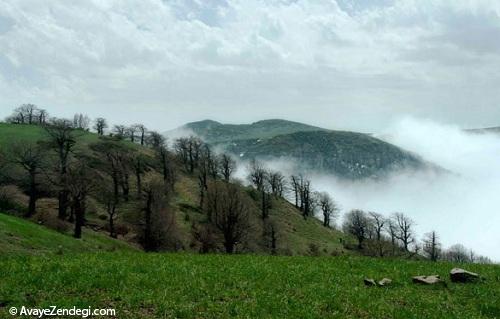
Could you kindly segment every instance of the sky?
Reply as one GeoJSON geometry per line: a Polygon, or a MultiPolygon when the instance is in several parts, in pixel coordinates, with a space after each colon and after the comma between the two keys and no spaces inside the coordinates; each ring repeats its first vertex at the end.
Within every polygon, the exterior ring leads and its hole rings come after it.
{"type": "Polygon", "coordinates": [[[93,117],[104,116],[114,123],[128,124],[141,122],[156,130],[165,131],[191,121],[209,118],[224,122],[245,123],[268,118],[283,118],[333,128],[377,133],[401,118],[411,116],[469,128],[500,125],[500,3],[495,0],[358,0],[134,0],[50,0],[1,0],[0,5],[0,117],[7,116],[13,108],[23,103],[33,103],[45,108],[55,115],[68,117],[77,112],[84,112],[93,117]]]}

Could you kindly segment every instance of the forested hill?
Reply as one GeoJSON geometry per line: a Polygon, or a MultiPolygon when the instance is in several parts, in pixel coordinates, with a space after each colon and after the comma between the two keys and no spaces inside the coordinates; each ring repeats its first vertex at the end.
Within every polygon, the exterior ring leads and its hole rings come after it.
{"type": "Polygon", "coordinates": [[[303,169],[334,173],[338,176],[351,179],[366,178],[378,178],[389,172],[400,169],[416,169],[424,167],[424,163],[417,157],[393,145],[365,134],[339,131],[315,131],[313,132],[298,132],[290,134],[276,136],[268,139],[251,139],[236,141],[227,146],[227,150],[239,155],[243,159],[261,158],[259,159],[293,158],[303,169]]]}
{"type": "Polygon", "coordinates": [[[349,179],[379,178],[392,171],[404,169],[418,169],[431,167],[417,156],[398,147],[363,133],[329,130],[300,123],[283,120],[266,120],[248,124],[237,125],[233,124],[223,124],[213,121],[208,120],[197,122],[189,123],[182,127],[193,132],[212,145],[217,145],[243,159],[263,159],[267,160],[278,159],[290,159],[299,164],[298,169],[330,174],[349,179]]]}
{"type": "Polygon", "coordinates": [[[327,131],[329,130],[301,123],[278,119],[271,119],[269,120],[264,120],[248,124],[224,124],[211,120],[207,120],[189,123],[183,126],[182,129],[187,129],[202,137],[207,143],[219,143],[230,142],[235,140],[250,139],[268,138],[280,135],[298,132],[317,131],[327,131]]]}

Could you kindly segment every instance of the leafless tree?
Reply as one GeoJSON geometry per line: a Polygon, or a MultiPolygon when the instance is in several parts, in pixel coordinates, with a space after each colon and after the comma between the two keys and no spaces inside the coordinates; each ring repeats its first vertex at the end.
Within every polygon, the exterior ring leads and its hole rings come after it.
{"type": "Polygon", "coordinates": [[[14,110],[14,114],[16,115],[19,120],[20,124],[33,124],[37,123],[36,118],[36,116],[38,109],[35,105],[31,104],[23,104],[14,110]]]}
{"type": "Polygon", "coordinates": [[[47,122],[49,116],[48,112],[44,109],[40,109],[39,108],[37,117],[38,119],[38,124],[41,125],[45,125],[47,122]]]}
{"type": "Polygon", "coordinates": [[[264,226],[264,236],[266,243],[266,245],[272,255],[276,255],[277,254],[278,244],[279,235],[278,234],[278,226],[276,222],[272,221],[267,221],[264,226]]]}
{"type": "Polygon", "coordinates": [[[467,249],[461,244],[456,244],[449,247],[446,251],[444,255],[445,259],[451,262],[461,263],[465,263],[470,262],[469,253],[467,249]]]}
{"type": "Polygon", "coordinates": [[[165,192],[164,181],[160,176],[154,175],[150,175],[146,179],[143,189],[144,207],[144,225],[142,239],[143,248],[147,251],[158,251],[166,248],[175,249],[177,244],[176,239],[176,223],[175,214],[170,205],[170,194],[165,192]]]}
{"type": "Polygon", "coordinates": [[[113,128],[114,136],[115,136],[120,139],[122,139],[126,137],[126,130],[127,130],[126,126],[122,125],[114,125],[113,128]]]}
{"type": "Polygon", "coordinates": [[[28,177],[28,187],[29,201],[28,210],[25,217],[31,217],[36,211],[36,203],[39,197],[38,182],[38,176],[41,172],[44,160],[45,154],[40,146],[23,142],[24,143],[17,142],[10,147],[11,162],[22,168],[26,173],[28,177]]]}
{"type": "Polygon", "coordinates": [[[151,131],[148,137],[148,144],[155,152],[156,157],[161,169],[164,181],[166,186],[172,190],[174,189],[175,181],[176,177],[172,159],[168,150],[166,140],[164,136],[157,132],[151,131]]]}
{"type": "Polygon", "coordinates": [[[371,219],[371,223],[375,236],[376,243],[379,256],[382,257],[384,256],[383,243],[383,232],[387,221],[385,217],[378,213],[374,212],[369,212],[369,218],[371,219]]]}
{"type": "Polygon", "coordinates": [[[108,126],[106,119],[100,117],[100,118],[95,119],[95,121],[94,128],[99,136],[103,136],[104,134],[105,129],[109,127],[108,126]]]}
{"type": "Polygon", "coordinates": [[[58,182],[59,190],[58,198],[59,202],[59,210],[58,215],[60,219],[65,219],[67,216],[68,200],[68,190],[66,184],[66,177],[70,155],[77,141],[77,135],[73,129],[72,124],[69,120],[61,119],[53,119],[50,123],[44,126],[45,130],[49,137],[49,144],[56,153],[58,157],[58,172],[59,178],[58,182]]]}
{"type": "Polygon", "coordinates": [[[394,256],[396,252],[396,249],[398,249],[397,240],[396,234],[397,236],[398,229],[395,222],[391,219],[388,219],[386,223],[387,224],[386,231],[389,236],[391,241],[392,255],[394,256]]]}
{"type": "Polygon", "coordinates": [[[313,215],[315,202],[314,201],[313,192],[311,188],[311,184],[310,180],[306,179],[302,179],[301,181],[300,190],[300,208],[302,212],[304,219],[313,215]]]}
{"type": "Polygon", "coordinates": [[[67,177],[68,195],[69,193],[70,203],[75,215],[75,219],[74,238],[82,238],[82,228],[85,224],[85,215],[87,206],[86,201],[89,194],[95,186],[96,176],[90,168],[83,163],[80,162],[75,165],[68,168],[67,177]]]}
{"type": "Polygon", "coordinates": [[[233,253],[238,243],[244,240],[249,231],[249,212],[250,210],[248,200],[236,185],[216,181],[210,184],[207,194],[207,198],[205,206],[205,210],[213,224],[222,234],[224,239],[224,246],[227,253],[233,253]]]}
{"type": "Polygon", "coordinates": [[[414,224],[413,220],[401,213],[396,213],[393,215],[393,219],[397,228],[396,237],[401,242],[403,247],[406,252],[410,252],[409,248],[411,244],[415,242],[414,233],[413,229],[415,224],[414,224]]]}
{"type": "Polygon", "coordinates": [[[293,175],[290,177],[292,189],[291,187],[291,189],[294,195],[295,203],[295,207],[298,208],[299,208],[300,193],[301,186],[301,182],[302,178],[301,176],[293,175]]]}
{"type": "Polygon", "coordinates": [[[321,212],[323,216],[323,226],[328,227],[332,226],[331,225],[332,219],[336,219],[338,216],[339,212],[339,208],[337,204],[327,192],[322,192],[318,194],[317,195],[318,201],[318,205],[321,210],[321,212]]]}
{"type": "Polygon", "coordinates": [[[125,128],[125,136],[133,143],[135,143],[136,139],[137,127],[134,125],[132,125],[125,128]]]}
{"type": "Polygon", "coordinates": [[[233,173],[236,168],[236,163],[233,158],[229,155],[223,153],[220,157],[220,166],[221,174],[226,182],[229,182],[233,173]]]}
{"type": "Polygon", "coordinates": [[[139,140],[141,145],[145,145],[146,140],[146,136],[147,130],[146,126],[142,124],[135,124],[134,126],[136,130],[139,134],[139,140]]]}
{"type": "Polygon", "coordinates": [[[432,231],[426,234],[425,234],[423,242],[423,251],[428,258],[432,261],[436,261],[440,258],[441,252],[441,243],[439,242],[439,238],[436,232],[432,231]]]}
{"type": "Polygon", "coordinates": [[[76,129],[84,130],[88,130],[89,128],[90,123],[90,119],[87,115],[80,113],[78,113],[74,115],[73,122],[73,127],[76,129]]]}
{"type": "Polygon", "coordinates": [[[261,163],[254,159],[250,162],[249,167],[249,172],[248,179],[251,183],[258,191],[262,191],[265,185],[266,175],[267,174],[266,170],[261,163]]]}
{"type": "Polygon", "coordinates": [[[140,198],[142,193],[142,182],[143,176],[148,170],[149,162],[148,158],[144,155],[140,153],[135,153],[132,157],[131,162],[134,173],[136,180],[136,185],[137,197],[140,198]]]}
{"type": "Polygon", "coordinates": [[[357,238],[358,244],[358,249],[363,249],[363,242],[367,239],[367,235],[370,224],[367,216],[365,212],[361,210],[352,210],[346,214],[345,219],[343,226],[344,231],[352,235],[357,238]]]}
{"type": "Polygon", "coordinates": [[[276,197],[283,197],[284,190],[285,186],[285,179],[284,175],[280,172],[276,171],[271,171],[271,170],[267,172],[266,176],[266,180],[269,186],[271,193],[276,197]]]}

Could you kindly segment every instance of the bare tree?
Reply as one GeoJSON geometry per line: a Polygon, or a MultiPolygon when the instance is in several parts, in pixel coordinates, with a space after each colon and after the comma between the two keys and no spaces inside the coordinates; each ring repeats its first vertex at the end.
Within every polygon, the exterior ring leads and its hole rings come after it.
{"type": "Polygon", "coordinates": [[[292,191],[294,195],[295,203],[295,207],[298,208],[299,208],[300,193],[301,185],[301,176],[292,175],[290,178],[291,181],[292,191]]]}
{"type": "Polygon", "coordinates": [[[248,179],[251,183],[258,191],[262,191],[264,187],[267,173],[266,170],[261,163],[254,159],[250,162],[249,167],[249,172],[248,179]]]}
{"type": "Polygon", "coordinates": [[[85,225],[86,201],[89,194],[95,185],[96,176],[89,167],[80,162],[75,165],[68,168],[67,179],[68,192],[70,200],[70,204],[75,214],[75,219],[74,238],[82,238],[82,227],[85,225]]]}
{"type": "Polygon", "coordinates": [[[145,125],[141,124],[135,124],[134,126],[137,132],[139,132],[139,140],[141,145],[145,145],[146,141],[146,137],[147,129],[145,125]]]}
{"type": "Polygon", "coordinates": [[[312,195],[313,193],[311,188],[311,184],[310,180],[302,178],[301,177],[300,189],[299,187],[300,193],[300,209],[305,220],[308,217],[312,216],[312,215],[314,211],[314,206],[315,204],[314,199],[312,195]]]}
{"type": "Polygon", "coordinates": [[[271,193],[276,197],[283,197],[283,194],[285,186],[285,179],[284,175],[280,172],[276,171],[268,171],[266,175],[266,180],[269,186],[271,193]]]}
{"type": "Polygon", "coordinates": [[[49,137],[49,144],[55,151],[58,157],[58,172],[59,178],[58,185],[60,189],[58,194],[59,206],[59,210],[58,215],[60,219],[65,219],[67,216],[68,200],[68,190],[66,184],[66,177],[70,155],[76,143],[76,138],[77,136],[74,131],[70,121],[62,119],[53,119],[49,124],[44,127],[49,137]]]}
{"type": "Polygon", "coordinates": [[[410,252],[409,248],[411,244],[415,242],[414,233],[414,224],[413,220],[401,213],[396,213],[393,215],[393,219],[397,228],[397,231],[395,235],[397,239],[401,241],[403,247],[406,252],[410,252]]]}
{"type": "Polygon", "coordinates": [[[137,197],[140,198],[142,193],[142,182],[143,176],[148,170],[148,158],[142,154],[141,153],[138,153],[134,154],[131,160],[132,165],[134,173],[136,180],[136,185],[137,197]]]}
{"type": "Polygon", "coordinates": [[[220,157],[220,167],[221,173],[223,177],[226,182],[230,182],[231,176],[236,168],[236,163],[233,158],[229,155],[223,153],[220,157]]]}
{"type": "Polygon", "coordinates": [[[40,109],[39,108],[37,117],[38,119],[38,124],[41,125],[45,125],[47,122],[49,116],[48,112],[44,109],[40,109]]]}
{"type": "Polygon", "coordinates": [[[365,212],[361,210],[352,210],[346,214],[345,219],[343,226],[344,231],[352,235],[357,238],[358,244],[358,249],[363,249],[363,244],[367,237],[368,229],[370,226],[369,221],[367,217],[365,212]]]}
{"type": "Polygon", "coordinates": [[[127,130],[126,126],[122,125],[114,125],[113,128],[114,136],[115,136],[120,139],[122,139],[126,137],[126,130],[127,130]]]}
{"type": "Polygon", "coordinates": [[[272,255],[276,255],[277,254],[278,244],[279,235],[278,234],[278,226],[276,222],[272,221],[269,221],[265,223],[264,228],[264,236],[266,243],[266,245],[272,255]]]}
{"type": "Polygon", "coordinates": [[[125,128],[125,136],[129,138],[129,140],[133,143],[135,143],[136,139],[137,128],[135,125],[131,125],[131,126],[125,128]]]}
{"type": "Polygon", "coordinates": [[[423,242],[423,250],[425,254],[430,260],[435,262],[436,261],[440,258],[441,252],[441,243],[439,242],[439,238],[436,232],[432,231],[424,235],[425,236],[423,242]]]}
{"type": "Polygon", "coordinates": [[[371,222],[372,228],[375,234],[375,237],[377,245],[378,255],[381,257],[385,256],[384,255],[383,244],[383,231],[386,224],[386,218],[380,214],[375,212],[369,212],[369,216],[371,220],[371,222]]]}
{"type": "Polygon", "coordinates": [[[165,249],[175,249],[177,244],[176,239],[176,229],[175,214],[170,205],[170,194],[165,191],[164,182],[161,177],[154,175],[147,176],[143,189],[144,207],[144,225],[142,237],[142,242],[143,246],[146,251],[157,251],[165,249]]]}
{"type": "Polygon", "coordinates": [[[160,165],[164,181],[166,186],[168,186],[172,190],[174,189],[175,181],[175,173],[169,151],[168,152],[167,143],[165,137],[158,132],[152,131],[148,138],[148,145],[150,145],[155,152],[157,160],[160,165]]]}
{"type": "Polygon", "coordinates": [[[331,197],[328,193],[324,192],[320,192],[322,193],[317,194],[318,200],[318,204],[321,210],[323,217],[323,226],[328,227],[330,227],[332,219],[334,219],[338,217],[339,212],[339,208],[337,204],[331,197]]]}
{"type": "Polygon", "coordinates": [[[109,218],[110,234],[112,237],[116,237],[116,233],[114,227],[114,220],[117,214],[117,208],[120,204],[120,196],[127,202],[129,197],[129,172],[132,166],[131,159],[134,155],[131,149],[127,147],[123,144],[112,140],[104,140],[90,145],[90,148],[98,154],[98,163],[111,182],[111,187],[104,187],[104,192],[107,193],[107,198],[102,198],[106,205],[109,218]]]}
{"type": "Polygon", "coordinates": [[[457,244],[453,245],[445,252],[444,257],[447,260],[451,262],[461,263],[465,263],[470,262],[469,253],[467,249],[461,244],[457,244]]]}
{"type": "Polygon", "coordinates": [[[238,243],[244,240],[249,231],[249,206],[248,201],[244,195],[237,186],[229,183],[213,182],[209,187],[205,208],[206,214],[212,217],[210,219],[216,228],[222,233],[224,240],[224,246],[227,253],[233,253],[238,243]]]}
{"type": "Polygon", "coordinates": [[[28,174],[28,187],[29,201],[28,210],[25,217],[31,217],[36,211],[36,203],[39,197],[38,182],[37,178],[41,171],[45,155],[42,149],[38,145],[22,142],[24,143],[16,143],[10,147],[11,151],[11,162],[22,168],[28,174]]]}
{"type": "Polygon", "coordinates": [[[73,127],[76,129],[84,130],[88,130],[89,128],[90,123],[90,119],[87,115],[80,113],[78,113],[74,115],[73,122],[73,127]]]}
{"type": "Polygon", "coordinates": [[[109,127],[108,126],[106,119],[100,117],[100,118],[95,119],[95,121],[94,128],[99,136],[103,136],[104,134],[105,129],[109,127]]]}
{"type": "Polygon", "coordinates": [[[23,104],[14,110],[14,115],[11,117],[16,119],[19,124],[35,124],[38,122],[36,117],[38,110],[38,108],[33,104],[23,104]]]}
{"type": "Polygon", "coordinates": [[[398,249],[397,241],[397,237],[396,237],[398,229],[395,223],[392,219],[388,219],[386,223],[387,224],[386,231],[387,232],[389,236],[391,241],[392,254],[394,257],[397,247],[398,249]]]}

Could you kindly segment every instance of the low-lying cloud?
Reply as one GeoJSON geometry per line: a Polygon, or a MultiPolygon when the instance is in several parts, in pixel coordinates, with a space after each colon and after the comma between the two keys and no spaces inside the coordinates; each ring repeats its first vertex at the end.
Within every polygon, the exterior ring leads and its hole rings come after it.
{"type": "Polygon", "coordinates": [[[340,181],[333,177],[322,175],[312,176],[315,188],[330,192],[342,206],[344,211],[355,208],[376,211],[387,215],[396,212],[403,212],[416,221],[418,234],[422,236],[426,231],[437,230],[445,246],[461,243],[479,253],[500,261],[500,233],[498,229],[500,222],[500,172],[499,168],[500,156],[500,135],[467,133],[457,127],[409,118],[396,123],[380,134],[380,138],[419,155],[428,161],[436,164],[451,172],[438,174],[434,171],[402,172],[393,174],[383,181],[360,181],[352,182],[340,181]]]}

